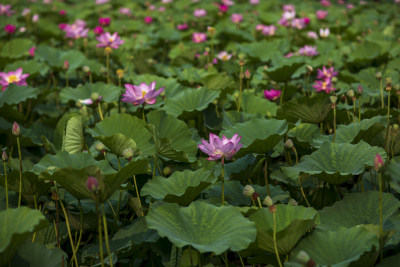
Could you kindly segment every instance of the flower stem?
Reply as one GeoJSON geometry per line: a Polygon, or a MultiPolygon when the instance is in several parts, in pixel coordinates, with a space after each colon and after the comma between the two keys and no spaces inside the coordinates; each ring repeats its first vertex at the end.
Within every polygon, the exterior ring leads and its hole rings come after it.
{"type": "Polygon", "coordinates": [[[241,65],[240,68],[240,84],[239,91],[240,89],[239,94],[238,107],[237,111],[240,111],[242,96],[242,84],[243,76],[242,78],[243,74],[243,65],[241,65]]]}
{"type": "Polygon", "coordinates": [[[355,97],[353,100],[353,123],[357,122],[356,121],[356,108],[355,97]]]}
{"type": "Polygon", "coordinates": [[[222,206],[223,206],[225,201],[224,200],[224,157],[222,157],[221,160],[221,168],[222,184],[222,206]]]}
{"type": "Polygon", "coordinates": [[[280,105],[284,104],[283,103],[283,98],[286,85],[287,84],[285,84],[282,89],[279,102],[280,102],[280,105]]]}
{"type": "Polygon", "coordinates": [[[103,250],[102,237],[101,216],[99,210],[99,204],[97,199],[96,202],[96,212],[98,216],[98,224],[99,240],[100,252],[101,266],[104,267],[104,259],[103,250]]]}
{"type": "Polygon", "coordinates": [[[22,192],[22,159],[20,143],[19,136],[17,136],[17,142],[19,158],[20,166],[20,173],[19,190],[18,206],[19,208],[21,204],[22,192]]]}
{"type": "Polygon", "coordinates": [[[68,74],[68,69],[65,73],[66,81],[66,87],[69,87],[69,83],[68,74]]]}
{"type": "Polygon", "coordinates": [[[358,119],[360,123],[361,121],[361,104],[362,96],[360,95],[358,103],[358,110],[359,108],[358,113],[358,119]]]}
{"type": "Polygon", "coordinates": [[[159,154],[158,156],[158,152],[155,157],[154,155],[155,159],[153,170],[152,177],[153,179],[155,177],[155,173],[157,165],[159,154]]]}
{"type": "Polygon", "coordinates": [[[385,148],[385,149],[388,154],[389,149],[388,144],[389,131],[390,119],[390,101],[391,91],[388,91],[388,105],[387,122],[387,129],[386,133],[385,148]]]}
{"type": "Polygon", "coordinates": [[[331,142],[335,143],[336,135],[336,105],[333,110],[334,110],[333,126],[333,133],[334,131],[333,137],[333,141],[331,142]]]}
{"type": "Polygon", "coordinates": [[[383,110],[384,106],[384,102],[383,91],[383,81],[384,80],[380,79],[380,88],[381,102],[381,107],[383,110]]]}
{"type": "Polygon", "coordinates": [[[145,110],[144,106],[145,108],[145,104],[142,104],[142,117],[143,121],[147,122],[146,121],[145,110]]]}
{"type": "Polygon", "coordinates": [[[302,185],[301,181],[301,177],[299,174],[298,179],[298,180],[300,187],[300,188],[302,195],[306,202],[308,206],[309,208],[310,206],[310,205],[307,199],[304,191],[302,185]]]}
{"type": "Polygon", "coordinates": [[[80,229],[79,236],[75,250],[75,256],[79,248],[82,237],[83,231],[83,215],[81,203],[79,198],[78,200],[78,202],[80,213],[80,229]]]}
{"type": "Polygon", "coordinates": [[[239,253],[238,251],[237,253],[239,258],[242,266],[243,267],[245,266],[242,258],[240,254],[239,253]]]}
{"type": "Polygon", "coordinates": [[[259,208],[262,209],[262,206],[261,201],[259,197],[257,197],[258,205],[259,203],[259,208]]]}
{"type": "Polygon", "coordinates": [[[110,79],[109,74],[110,73],[109,68],[109,59],[110,55],[109,57],[109,52],[106,52],[106,60],[107,76],[107,81],[108,85],[110,83],[110,79]]]}
{"type": "Polygon", "coordinates": [[[268,157],[266,157],[264,167],[264,175],[266,186],[267,191],[267,195],[270,196],[270,190],[268,180],[267,171],[268,157]]]}
{"type": "Polygon", "coordinates": [[[379,221],[380,241],[380,261],[384,260],[383,259],[383,216],[382,197],[382,193],[383,189],[382,187],[383,181],[381,173],[379,171],[379,206],[380,216],[379,221]]]}
{"type": "Polygon", "coordinates": [[[8,191],[7,172],[6,161],[3,161],[4,168],[5,182],[5,186],[6,202],[6,209],[8,209],[9,204],[8,191]]]}
{"type": "Polygon", "coordinates": [[[107,253],[109,258],[110,264],[111,267],[113,267],[112,256],[111,258],[111,253],[109,245],[108,235],[107,222],[105,213],[104,204],[104,203],[101,204],[102,208],[102,214],[104,230],[105,239],[106,243],[107,253]]]}
{"type": "Polygon", "coordinates": [[[273,212],[273,239],[275,252],[278,263],[280,267],[282,267],[282,265],[279,254],[277,246],[276,233],[276,224],[277,226],[276,219],[276,212],[273,212]]]}
{"type": "Polygon", "coordinates": [[[102,121],[104,119],[103,116],[101,107],[100,100],[98,103],[98,106],[99,114],[102,121]]]}
{"type": "Polygon", "coordinates": [[[138,201],[140,207],[141,215],[144,216],[143,209],[141,202],[139,193],[138,189],[135,175],[133,175],[134,183],[135,188],[138,200],[138,201]]]}
{"type": "MultiPolygon", "coordinates": [[[[60,202],[62,208],[66,221],[67,228],[70,241],[72,250],[73,252],[73,258],[76,266],[79,266],[78,263],[76,255],[76,249],[75,251],[73,240],[69,223],[69,220],[64,206],[61,200],[58,199],[59,202],[60,202]]],[[[58,194],[57,193],[57,198],[58,198],[58,194]]]]}

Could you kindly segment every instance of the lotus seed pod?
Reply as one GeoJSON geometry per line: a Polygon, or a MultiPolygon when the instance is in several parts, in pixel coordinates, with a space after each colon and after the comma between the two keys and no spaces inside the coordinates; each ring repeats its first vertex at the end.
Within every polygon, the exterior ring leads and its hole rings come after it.
{"type": "Polygon", "coordinates": [[[122,152],[122,156],[126,159],[130,161],[132,158],[134,154],[134,152],[132,148],[128,148],[126,149],[122,152]]]}
{"type": "Polygon", "coordinates": [[[376,172],[380,171],[380,170],[384,165],[384,163],[382,157],[378,154],[376,154],[374,161],[374,169],[376,172]]]}
{"type": "Polygon", "coordinates": [[[90,71],[90,70],[89,66],[85,66],[82,68],[85,73],[89,73],[90,71]]]}
{"type": "Polygon", "coordinates": [[[8,157],[6,151],[3,151],[2,154],[2,159],[3,161],[7,161],[8,159],[8,157]]]}
{"type": "Polygon", "coordinates": [[[264,199],[263,204],[264,205],[269,207],[273,205],[274,205],[272,198],[269,196],[268,196],[264,199]]]}
{"type": "Polygon", "coordinates": [[[313,67],[309,65],[306,66],[306,67],[309,72],[312,72],[313,71],[313,67]]]}
{"type": "Polygon", "coordinates": [[[20,127],[18,123],[14,121],[12,129],[12,134],[15,136],[19,136],[20,134],[20,127]]]}
{"type": "Polygon", "coordinates": [[[307,264],[310,260],[311,259],[309,255],[305,251],[301,250],[297,255],[296,257],[299,263],[300,262],[302,264],[307,264]]]}
{"type": "Polygon", "coordinates": [[[351,89],[347,91],[346,94],[347,96],[352,98],[353,96],[354,98],[354,91],[355,90],[351,89]]]}
{"type": "Polygon", "coordinates": [[[250,185],[246,185],[244,188],[243,192],[244,196],[248,197],[252,197],[255,192],[255,189],[250,185]]]}
{"type": "Polygon", "coordinates": [[[90,98],[94,101],[98,100],[100,96],[98,93],[95,92],[91,94],[90,98]]]}
{"type": "Polygon", "coordinates": [[[106,149],[105,145],[101,142],[97,142],[99,143],[96,143],[95,147],[96,151],[101,152],[102,152],[106,149]]]}
{"type": "Polygon", "coordinates": [[[124,70],[120,69],[119,68],[116,72],[118,79],[123,79],[124,75],[124,70]]]}
{"type": "Polygon", "coordinates": [[[287,139],[284,145],[285,145],[285,147],[289,149],[293,148],[294,145],[292,140],[291,139],[287,139]]]}
{"type": "Polygon", "coordinates": [[[164,177],[168,177],[172,174],[173,170],[171,167],[167,166],[163,169],[163,173],[164,177]]]}
{"type": "Polygon", "coordinates": [[[92,192],[97,192],[99,188],[99,184],[97,178],[90,176],[89,176],[87,180],[86,185],[87,189],[92,192]]]}
{"type": "Polygon", "coordinates": [[[375,75],[375,76],[378,80],[382,79],[382,73],[381,72],[377,72],[375,75]]]}
{"type": "Polygon", "coordinates": [[[216,30],[214,29],[216,28],[212,27],[208,26],[207,29],[207,30],[210,35],[214,35],[216,30]]]}
{"type": "Polygon", "coordinates": [[[330,99],[333,105],[334,104],[337,102],[337,96],[330,96],[330,99]]]}

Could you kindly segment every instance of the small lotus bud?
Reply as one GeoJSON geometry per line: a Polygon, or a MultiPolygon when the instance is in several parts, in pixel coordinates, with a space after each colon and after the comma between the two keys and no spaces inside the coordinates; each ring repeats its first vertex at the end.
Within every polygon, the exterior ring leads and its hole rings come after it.
{"type": "Polygon", "coordinates": [[[89,73],[90,71],[90,70],[89,66],[85,66],[82,68],[85,73],[89,73]]]}
{"type": "Polygon", "coordinates": [[[171,167],[167,166],[163,169],[163,176],[166,177],[170,176],[172,174],[173,170],[171,167]]]}
{"type": "Polygon", "coordinates": [[[250,79],[251,78],[251,74],[249,70],[247,69],[244,74],[244,75],[246,79],[250,79]]]}
{"type": "Polygon", "coordinates": [[[383,79],[382,78],[382,73],[381,72],[377,72],[375,75],[375,77],[379,80],[383,79]]]}
{"type": "Polygon", "coordinates": [[[16,122],[14,122],[13,125],[12,130],[12,134],[16,136],[19,136],[20,134],[20,127],[18,123],[16,122]]]}
{"type": "Polygon", "coordinates": [[[97,101],[99,99],[100,95],[98,93],[94,92],[95,93],[92,93],[90,97],[92,99],[90,100],[97,101]]]}
{"type": "Polygon", "coordinates": [[[264,199],[263,203],[264,205],[269,207],[273,205],[274,204],[272,198],[269,196],[268,196],[264,199]]]}
{"type": "Polygon", "coordinates": [[[306,66],[306,67],[309,73],[310,71],[310,74],[313,70],[313,67],[309,65],[306,66]]]}
{"type": "Polygon", "coordinates": [[[254,188],[250,185],[246,185],[244,188],[243,192],[244,196],[248,197],[252,197],[255,192],[254,188]]]}
{"type": "Polygon", "coordinates": [[[384,163],[382,157],[378,154],[376,154],[374,161],[374,169],[376,172],[381,171],[379,170],[383,167],[384,163]]]}
{"type": "Polygon", "coordinates": [[[6,151],[3,151],[2,154],[2,159],[3,161],[7,161],[8,159],[8,157],[6,151]]]}
{"type": "Polygon", "coordinates": [[[116,72],[116,73],[118,77],[118,79],[123,79],[124,75],[124,70],[120,69],[119,68],[116,72]]]}
{"type": "Polygon", "coordinates": [[[296,258],[298,261],[300,263],[304,265],[308,263],[310,260],[311,259],[309,255],[305,251],[302,250],[297,254],[296,258]]]}
{"type": "Polygon", "coordinates": [[[354,91],[355,90],[351,89],[347,91],[346,94],[347,96],[352,98],[353,96],[354,98],[354,91]]]}
{"type": "Polygon", "coordinates": [[[287,139],[284,145],[285,145],[285,147],[289,149],[293,148],[294,145],[292,140],[291,139],[287,139]]]}
{"type": "Polygon", "coordinates": [[[70,69],[69,68],[69,62],[66,60],[65,60],[63,65],[63,69],[66,70],[70,69]]]}
{"type": "Polygon", "coordinates": [[[332,104],[336,104],[337,100],[337,96],[330,96],[330,101],[331,99],[332,104]]]}
{"type": "Polygon", "coordinates": [[[132,148],[128,148],[126,149],[122,152],[122,156],[129,161],[131,160],[134,154],[134,152],[132,148]]]}
{"type": "Polygon", "coordinates": [[[399,125],[398,124],[394,124],[393,127],[393,128],[396,132],[399,128],[399,125]]]}
{"type": "Polygon", "coordinates": [[[363,91],[363,89],[361,85],[359,85],[357,89],[359,95],[360,94],[361,95],[363,91]]]}
{"type": "Polygon", "coordinates": [[[94,192],[98,191],[99,187],[99,184],[97,178],[90,176],[89,176],[86,183],[86,186],[89,191],[94,192]]]}
{"type": "Polygon", "coordinates": [[[104,152],[106,148],[105,145],[101,142],[97,142],[99,143],[96,143],[95,147],[96,151],[103,153],[104,152]]]}

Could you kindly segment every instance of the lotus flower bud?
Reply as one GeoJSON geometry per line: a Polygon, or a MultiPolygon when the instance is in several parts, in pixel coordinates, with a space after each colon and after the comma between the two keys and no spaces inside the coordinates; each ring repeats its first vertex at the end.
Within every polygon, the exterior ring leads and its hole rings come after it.
{"type": "Polygon", "coordinates": [[[89,66],[85,66],[82,68],[84,72],[88,74],[90,71],[90,67],[89,66]]]}
{"type": "Polygon", "coordinates": [[[387,77],[385,80],[386,84],[391,84],[392,82],[392,78],[391,77],[387,77]]]}
{"type": "Polygon", "coordinates": [[[363,89],[361,85],[359,85],[357,91],[359,92],[357,93],[361,95],[363,91],[363,89]]]}
{"type": "Polygon", "coordinates": [[[99,188],[99,184],[97,178],[90,176],[89,176],[87,180],[86,185],[87,189],[92,192],[97,192],[99,188]]]}
{"type": "Polygon", "coordinates": [[[331,99],[332,104],[336,104],[337,100],[337,96],[330,96],[330,101],[331,99]]]}
{"type": "Polygon", "coordinates": [[[134,152],[132,148],[128,148],[126,149],[122,152],[122,156],[129,161],[131,160],[134,154],[134,152]]]}
{"type": "Polygon", "coordinates": [[[124,70],[120,69],[119,68],[116,72],[116,73],[118,77],[118,79],[123,79],[124,75],[124,70]]]}
{"type": "Polygon", "coordinates": [[[354,98],[354,91],[355,90],[351,89],[347,91],[346,94],[347,96],[352,98],[353,96],[354,98]]]}
{"type": "Polygon", "coordinates": [[[311,73],[313,71],[313,67],[309,65],[306,66],[306,67],[309,73],[311,73]]]}
{"type": "Polygon", "coordinates": [[[103,153],[104,152],[106,148],[105,145],[101,142],[97,142],[99,143],[96,143],[95,147],[96,151],[103,153]]]}
{"type": "Polygon", "coordinates": [[[2,159],[3,161],[7,161],[8,160],[8,156],[5,150],[4,152],[3,150],[2,155],[2,159]]]}
{"type": "Polygon", "coordinates": [[[15,136],[19,136],[20,134],[20,127],[18,123],[14,121],[12,129],[12,134],[15,136]]]}
{"type": "Polygon", "coordinates": [[[289,149],[293,148],[294,145],[292,140],[291,139],[287,139],[284,145],[285,145],[285,147],[289,149]]]}
{"type": "Polygon", "coordinates": [[[252,197],[255,192],[255,190],[252,186],[248,185],[247,184],[244,188],[243,192],[244,196],[248,197],[252,197]]]}
{"type": "Polygon", "coordinates": [[[66,70],[70,69],[69,68],[69,62],[66,60],[65,60],[63,65],[63,69],[66,70]]]}
{"type": "Polygon", "coordinates": [[[246,57],[242,54],[240,54],[239,57],[239,65],[241,66],[245,65],[245,62],[244,57],[246,57]]]}
{"type": "Polygon", "coordinates": [[[394,124],[393,127],[394,131],[398,132],[396,131],[399,129],[399,125],[398,124],[394,124]]]}
{"type": "Polygon", "coordinates": [[[304,251],[302,250],[297,254],[296,259],[302,264],[307,264],[310,260],[311,259],[309,255],[304,251]]]}
{"type": "Polygon", "coordinates": [[[263,203],[264,205],[269,207],[273,205],[274,205],[272,198],[269,196],[268,196],[264,199],[263,203]]]}
{"type": "Polygon", "coordinates": [[[247,69],[244,74],[244,75],[246,79],[250,79],[251,78],[251,74],[249,70],[247,69]]]}
{"type": "Polygon", "coordinates": [[[381,72],[377,72],[375,75],[375,77],[379,80],[383,79],[382,78],[382,73],[381,72]]]}
{"type": "Polygon", "coordinates": [[[378,154],[376,154],[374,161],[374,169],[376,172],[381,171],[379,170],[383,167],[384,163],[382,157],[378,154]]]}

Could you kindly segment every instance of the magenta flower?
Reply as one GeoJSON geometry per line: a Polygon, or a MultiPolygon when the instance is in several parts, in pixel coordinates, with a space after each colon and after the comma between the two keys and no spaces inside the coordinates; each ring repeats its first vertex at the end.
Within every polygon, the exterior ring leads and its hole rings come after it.
{"type": "Polygon", "coordinates": [[[201,140],[202,144],[197,146],[201,151],[209,155],[208,160],[211,161],[217,160],[223,157],[229,160],[239,151],[243,144],[238,142],[241,140],[241,137],[236,134],[230,139],[223,136],[221,140],[217,135],[210,133],[209,136],[209,143],[204,140],[201,140]]]}
{"type": "Polygon", "coordinates": [[[192,35],[192,41],[196,43],[201,43],[206,41],[207,39],[207,35],[204,33],[200,33],[194,32],[192,35]]]}
{"type": "Polygon", "coordinates": [[[229,6],[224,4],[219,4],[218,8],[219,6],[219,11],[223,13],[227,12],[229,8],[229,6]]]}
{"type": "Polygon", "coordinates": [[[0,84],[2,87],[2,91],[6,90],[9,84],[14,83],[17,85],[21,86],[23,85],[27,85],[26,80],[26,78],[30,75],[28,74],[23,74],[22,71],[23,71],[22,68],[19,68],[15,71],[11,71],[7,73],[3,72],[0,72],[0,76],[1,80],[0,79],[0,84]]]}
{"type": "Polygon", "coordinates": [[[326,68],[324,65],[321,71],[321,69],[317,69],[317,79],[325,79],[323,80],[329,79],[329,80],[338,75],[338,72],[336,71],[334,71],[334,67],[326,68]]]}
{"type": "Polygon", "coordinates": [[[58,25],[59,29],[60,29],[64,31],[68,24],[65,23],[61,23],[58,25]]]}
{"type": "Polygon", "coordinates": [[[11,5],[4,5],[0,4],[0,15],[12,16],[11,15],[15,12],[11,10],[11,5]]]}
{"type": "Polygon", "coordinates": [[[235,14],[237,13],[231,15],[231,21],[234,23],[239,23],[243,21],[243,15],[239,14],[235,14]]]}
{"type": "Polygon", "coordinates": [[[90,176],[87,178],[86,187],[87,189],[92,192],[95,192],[99,190],[99,183],[97,179],[97,178],[90,176]]]}
{"type": "Polygon", "coordinates": [[[97,47],[102,47],[107,48],[118,49],[120,45],[121,45],[125,42],[119,38],[117,31],[112,35],[108,32],[104,33],[96,38],[100,43],[101,44],[97,44],[97,47]]]}
{"type": "Polygon", "coordinates": [[[63,16],[66,15],[66,11],[64,10],[60,10],[59,13],[59,15],[63,16]]]}
{"type": "Polygon", "coordinates": [[[21,131],[20,128],[19,124],[15,121],[14,122],[12,128],[12,134],[15,136],[19,136],[21,131]]]}
{"type": "Polygon", "coordinates": [[[147,16],[144,18],[144,22],[147,24],[151,24],[153,20],[153,18],[149,16],[147,16]]]}
{"type": "Polygon", "coordinates": [[[269,100],[272,101],[273,101],[279,98],[281,94],[281,91],[279,90],[272,89],[270,90],[265,90],[264,93],[264,97],[269,100]]]}
{"type": "Polygon", "coordinates": [[[108,26],[110,24],[111,20],[111,18],[109,17],[101,17],[103,18],[99,18],[99,24],[102,26],[108,26]]]}
{"type": "Polygon", "coordinates": [[[262,30],[262,34],[266,36],[271,36],[275,35],[276,30],[277,30],[276,26],[272,25],[268,25],[270,26],[263,26],[262,30]]]}
{"type": "Polygon", "coordinates": [[[177,26],[177,30],[183,31],[184,30],[188,29],[188,24],[186,23],[182,23],[184,24],[178,24],[177,26]]]}
{"type": "Polygon", "coordinates": [[[326,7],[331,5],[331,4],[330,0],[321,0],[320,3],[321,5],[326,7]]]}
{"type": "Polygon", "coordinates": [[[323,10],[318,10],[317,12],[316,10],[316,15],[317,19],[321,20],[326,18],[326,17],[328,14],[328,12],[323,10]]]}
{"type": "Polygon", "coordinates": [[[317,48],[316,46],[311,46],[305,45],[305,46],[300,48],[298,52],[299,52],[300,55],[312,57],[317,55],[319,54],[317,51],[316,52],[317,48]]]}
{"type": "Polygon", "coordinates": [[[104,29],[100,26],[96,26],[93,30],[93,31],[96,35],[100,35],[100,34],[104,33],[104,29]]]}
{"type": "Polygon", "coordinates": [[[318,80],[317,79],[316,84],[313,85],[313,89],[314,87],[318,93],[319,92],[323,91],[327,93],[329,93],[335,91],[335,89],[332,84],[330,79],[325,79],[327,80],[318,80]]]}
{"type": "Polygon", "coordinates": [[[16,27],[15,25],[7,24],[4,29],[4,31],[11,35],[12,34],[15,32],[16,27]]]}
{"type": "Polygon", "coordinates": [[[374,159],[374,170],[377,172],[379,172],[382,167],[384,166],[384,162],[382,158],[379,154],[376,154],[376,155],[374,159]]]}
{"type": "Polygon", "coordinates": [[[29,48],[29,53],[32,58],[33,56],[34,58],[35,54],[36,47],[35,46],[33,47],[30,49],[29,48]]]}
{"type": "Polygon", "coordinates": [[[196,17],[202,17],[206,16],[207,13],[206,10],[202,9],[195,9],[193,15],[196,17]]]}
{"type": "Polygon", "coordinates": [[[154,104],[156,101],[156,97],[162,93],[165,87],[161,87],[157,92],[155,88],[156,86],[156,80],[148,85],[146,83],[142,83],[138,86],[130,84],[125,84],[125,88],[126,88],[125,94],[123,94],[124,99],[123,97],[122,101],[129,103],[131,103],[136,106],[136,105],[145,104],[154,104]]]}

